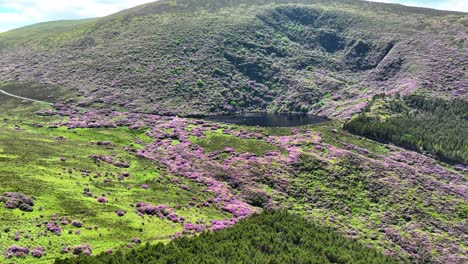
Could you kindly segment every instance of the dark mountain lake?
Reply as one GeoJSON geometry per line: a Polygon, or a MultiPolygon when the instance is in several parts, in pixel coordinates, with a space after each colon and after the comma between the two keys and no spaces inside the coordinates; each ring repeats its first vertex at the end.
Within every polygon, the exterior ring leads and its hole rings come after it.
{"type": "Polygon", "coordinates": [[[314,124],[325,122],[330,120],[323,117],[311,115],[291,114],[279,114],[257,113],[246,113],[248,114],[228,115],[218,115],[205,117],[204,119],[210,121],[249,126],[272,127],[293,127],[314,124]]]}

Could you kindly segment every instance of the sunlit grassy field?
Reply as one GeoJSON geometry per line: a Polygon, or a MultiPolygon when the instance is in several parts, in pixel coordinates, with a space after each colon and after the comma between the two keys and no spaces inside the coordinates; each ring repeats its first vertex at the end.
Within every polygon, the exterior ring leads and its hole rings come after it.
{"type": "Polygon", "coordinates": [[[94,254],[111,248],[115,249],[130,244],[132,238],[139,238],[143,241],[168,241],[173,234],[182,230],[181,225],[157,218],[143,218],[137,215],[132,205],[141,201],[153,204],[165,204],[176,209],[177,214],[190,221],[216,219],[226,217],[219,209],[208,207],[186,209],[183,205],[207,195],[195,184],[179,179],[181,183],[191,188],[189,192],[172,184],[173,176],[159,169],[151,161],[136,157],[124,150],[122,146],[142,147],[134,141],[138,138],[143,143],[152,141],[142,130],[129,130],[128,128],[96,129],[39,128],[32,125],[50,118],[37,116],[33,113],[48,106],[40,103],[20,102],[21,100],[2,96],[0,128],[0,195],[5,192],[20,192],[35,198],[33,212],[25,213],[18,209],[10,210],[0,205],[0,250],[2,254],[6,247],[13,245],[32,247],[37,246],[45,246],[45,254],[40,260],[32,257],[3,260],[7,263],[49,263],[57,257],[62,256],[60,252],[63,247],[80,245],[86,243],[92,244],[94,254]],[[44,222],[50,221],[53,214],[59,220],[63,218],[70,223],[62,226],[61,236],[46,231],[44,222]],[[130,168],[121,168],[107,163],[94,161],[90,155],[113,156],[116,160],[121,159],[130,164],[130,168]],[[82,221],[83,226],[78,228],[71,225],[72,220],[82,221]],[[125,177],[121,182],[117,178],[124,173],[129,173],[131,177],[125,177]],[[96,197],[103,197],[108,201],[104,204],[99,203],[96,197]],[[94,196],[88,197],[83,194],[86,187],[94,196]],[[126,211],[125,215],[121,217],[117,216],[116,210],[126,211]],[[111,145],[96,145],[98,141],[111,142],[111,145]],[[14,241],[15,234],[19,234],[19,241],[14,241]],[[143,184],[148,185],[148,189],[141,188],[143,184]],[[109,178],[112,182],[103,182],[109,178]],[[20,109],[13,105],[21,105],[20,109]]]}

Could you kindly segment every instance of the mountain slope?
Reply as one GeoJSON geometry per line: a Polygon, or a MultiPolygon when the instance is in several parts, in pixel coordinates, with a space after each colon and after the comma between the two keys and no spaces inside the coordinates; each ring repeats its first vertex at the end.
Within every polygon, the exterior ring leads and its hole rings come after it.
{"type": "Polygon", "coordinates": [[[69,87],[79,92],[80,104],[84,106],[106,107],[164,114],[204,114],[216,112],[256,111],[303,112],[315,113],[333,117],[347,117],[364,109],[366,99],[379,92],[421,93],[451,98],[467,96],[465,71],[467,66],[466,43],[466,29],[468,18],[467,14],[357,1],[310,1],[306,0],[248,1],[168,1],[164,0],[129,9],[104,18],[83,21],[67,22],[66,26],[57,26],[60,22],[52,23],[47,31],[42,24],[0,34],[0,81],[32,81],[69,87]],[[26,29],[30,37],[23,37],[26,29]]]}

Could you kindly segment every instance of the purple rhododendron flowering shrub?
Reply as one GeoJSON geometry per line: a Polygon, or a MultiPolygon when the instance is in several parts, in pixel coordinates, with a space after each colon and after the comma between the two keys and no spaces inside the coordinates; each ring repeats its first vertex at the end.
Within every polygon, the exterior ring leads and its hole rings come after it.
{"type": "Polygon", "coordinates": [[[155,205],[148,204],[144,202],[139,202],[136,204],[137,210],[137,212],[143,215],[145,214],[148,215],[155,215],[162,219],[166,219],[175,223],[177,223],[181,222],[181,220],[178,215],[174,212],[174,209],[169,207],[169,206],[163,204],[155,206],[155,205]]]}
{"type": "Polygon", "coordinates": [[[205,229],[205,225],[203,224],[197,224],[187,223],[183,225],[183,229],[182,234],[191,234],[200,233],[204,231],[205,229]]]}
{"type": "Polygon", "coordinates": [[[36,248],[35,246],[31,252],[31,255],[36,258],[41,258],[43,256],[45,248],[42,246],[36,246],[36,248]]]}
{"type": "Polygon", "coordinates": [[[47,223],[46,224],[46,231],[48,231],[57,235],[61,235],[61,231],[62,231],[61,227],[55,223],[49,222],[47,223]]]}
{"type": "Polygon", "coordinates": [[[221,230],[233,225],[238,221],[235,219],[226,220],[228,219],[222,219],[224,220],[211,220],[211,226],[210,230],[212,231],[221,230]]]}
{"type": "Polygon", "coordinates": [[[74,247],[73,250],[73,254],[76,255],[80,255],[82,254],[88,256],[92,254],[92,249],[90,245],[88,244],[82,244],[84,245],[79,245],[74,247]]]}
{"type": "Polygon", "coordinates": [[[75,227],[79,227],[78,228],[82,227],[83,223],[81,221],[77,220],[72,220],[72,221],[71,225],[75,227]]]}
{"type": "Polygon", "coordinates": [[[29,197],[22,193],[16,192],[6,192],[1,196],[0,197],[0,202],[4,202],[4,204],[5,208],[10,209],[15,209],[17,208],[21,210],[21,211],[32,212],[34,204],[33,199],[29,197]]]}
{"type": "Polygon", "coordinates": [[[115,212],[117,216],[121,217],[125,215],[125,211],[121,210],[116,210],[115,212]]]}
{"type": "Polygon", "coordinates": [[[17,246],[18,245],[13,245],[5,249],[4,253],[4,257],[7,259],[9,259],[15,257],[26,257],[29,253],[30,252],[29,248],[25,247],[17,246]]]}

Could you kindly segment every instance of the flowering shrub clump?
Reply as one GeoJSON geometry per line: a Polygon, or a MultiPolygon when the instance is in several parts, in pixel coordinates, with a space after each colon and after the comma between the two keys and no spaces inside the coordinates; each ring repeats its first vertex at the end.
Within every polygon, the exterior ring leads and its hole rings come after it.
{"type": "Polygon", "coordinates": [[[168,215],[167,218],[168,220],[173,222],[175,223],[179,223],[180,221],[180,219],[177,214],[173,213],[172,213],[168,215]]]}
{"type": "Polygon", "coordinates": [[[4,256],[7,259],[9,259],[13,257],[26,257],[29,253],[30,252],[29,248],[25,247],[17,246],[16,244],[5,249],[4,256]]]}
{"type": "Polygon", "coordinates": [[[138,202],[136,205],[137,209],[137,211],[143,214],[152,215],[154,215],[158,213],[162,213],[161,214],[166,211],[169,207],[165,205],[162,205],[156,206],[142,202],[138,202]]]}
{"type": "Polygon", "coordinates": [[[34,211],[33,210],[34,203],[32,199],[21,193],[17,192],[7,192],[0,196],[0,202],[4,202],[5,208],[12,209],[18,208],[19,209],[23,211],[30,212],[34,211]]]}
{"type": "Polygon", "coordinates": [[[117,215],[117,216],[121,217],[125,215],[125,211],[120,210],[116,210],[115,212],[117,215]]]}
{"type": "Polygon", "coordinates": [[[19,232],[16,232],[13,238],[14,241],[19,241],[20,240],[20,236],[19,232]]]}
{"type": "Polygon", "coordinates": [[[246,217],[252,214],[253,212],[250,208],[245,206],[244,203],[241,202],[236,200],[233,200],[228,202],[221,208],[224,210],[234,215],[235,217],[242,218],[246,217]]]}
{"type": "Polygon", "coordinates": [[[173,210],[173,209],[166,205],[162,204],[156,206],[142,202],[138,202],[136,205],[138,211],[145,214],[151,215],[155,215],[168,216],[173,210]]]}
{"type": "Polygon", "coordinates": [[[136,204],[137,210],[138,213],[149,215],[157,215],[160,219],[166,218],[166,219],[175,223],[179,223],[181,221],[177,214],[174,213],[174,209],[169,207],[169,206],[163,204],[155,206],[144,202],[139,202],[136,204]]]}
{"type": "Polygon", "coordinates": [[[60,253],[65,254],[66,254],[70,252],[70,247],[66,246],[64,248],[63,246],[60,252],[60,253]]]}
{"type": "Polygon", "coordinates": [[[34,247],[31,253],[32,256],[36,258],[41,258],[43,256],[45,248],[42,246],[36,246],[38,247],[34,247]]]}
{"type": "Polygon", "coordinates": [[[236,219],[232,219],[228,220],[224,219],[222,220],[211,220],[211,226],[210,230],[212,231],[221,230],[233,225],[236,223],[236,219]]]}
{"type": "Polygon", "coordinates": [[[131,164],[123,160],[115,160],[113,157],[109,156],[95,155],[91,155],[90,158],[95,159],[93,160],[105,162],[113,165],[117,167],[124,168],[129,168],[131,164]]]}
{"type": "Polygon", "coordinates": [[[53,233],[57,235],[61,235],[61,231],[62,231],[61,227],[56,224],[56,223],[55,223],[50,222],[46,223],[46,231],[52,232],[53,233]]]}
{"type": "Polygon", "coordinates": [[[80,228],[81,226],[82,228],[83,223],[81,221],[77,220],[73,220],[71,224],[72,226],[80,228]]]}
{"type": "Polygon", "coordinates": [[[197,224],[188,223],[184,224],[182,233],[185,234],[190,234],[201,233],[205,229],[205,225],[203,224],[197,224]]]}
{"type": "Polygon", "coordinates": [[[100,203],[106,203],[107,201],[104,197],[100,197],[96,200],[100,203]]]}
{"type": "Polygon", "coordinates": [[[82,255],[90,256],[92,253],[92,249],[90,245],[88,244],[82,244],[84,245],[79,245],[74,247],[73,250],[73,254],[75,255],[79,255],[84,254],[82,255]]]}

